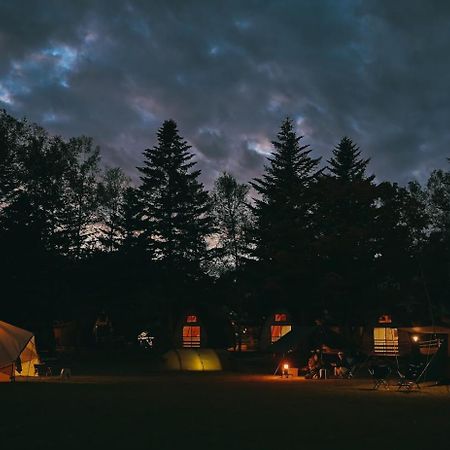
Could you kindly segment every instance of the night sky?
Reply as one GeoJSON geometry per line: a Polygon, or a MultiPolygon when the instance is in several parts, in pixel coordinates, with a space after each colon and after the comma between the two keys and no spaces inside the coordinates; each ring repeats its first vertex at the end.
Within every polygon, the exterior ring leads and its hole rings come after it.
{"type": "Polygon", "coordinates": [[[173,118],[178,122],[181,134],[193,145],[207,187],[222,170],[232,171],[241,182],[260,175],[265,158],[271,150],[270,140],[275,136],[283,118],[290,115],[313,150],[313,155],[329,158],[332,147],[346,134],[358,143],[366,157],[372,157],[370,169],[381,180],[387,179],[404,183],[412,179],[425,180],[433,168],[448,167],[446,157],[450,156],[450,1],[404,0],[216,1],[212,0],[196,1],[26,1],[0,0],[0,107],[15,116],[37,122],[52,132],[66,136],[85,134],[93,137],[101,147],[104,162],[109,165],[119,165],[135,178],[144,148],[154,145],[156,130],[166,118],[173,118]]]}

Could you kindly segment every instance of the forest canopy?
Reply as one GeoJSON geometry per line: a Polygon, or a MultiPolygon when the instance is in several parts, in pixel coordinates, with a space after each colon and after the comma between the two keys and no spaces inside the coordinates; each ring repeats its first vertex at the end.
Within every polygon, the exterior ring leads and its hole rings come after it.
{"type": "Polygon", "coordinates": [[[160,126],[153,146],[143,150],[143,162],[137,170],[141,180],[135,186],[120,167],[103,167],[100,150],[91,138],[83,136],[67,139],[51,135],[39,126],[0,112],[0,238],[3,310],[5,318],[19,323],[42,322],[93,314],[104,309],[125,317],[125,328],[143,320],[195,304],[210,303],[240,314],[261,314],[273,307],[286,306],[305,322],[323,316],[346,325],[359,324],[386,309],[401,309],[411,315],[420,315],[432,297],[435,314],[447,315],[450,307],[450,171],[447,162],[432,172],[424,186],[413,180],[405,187],[393,181],[377,182],[375,175],[368,172],[369,156],[349,137],[337,137],[330,161],[322,161],[296,129],[289,117],[282,124],[263,172],[255,179],[242,184],[230,173],[222,172],[209,193],[201,182],[194,154],[172,119],[160,126]]]}

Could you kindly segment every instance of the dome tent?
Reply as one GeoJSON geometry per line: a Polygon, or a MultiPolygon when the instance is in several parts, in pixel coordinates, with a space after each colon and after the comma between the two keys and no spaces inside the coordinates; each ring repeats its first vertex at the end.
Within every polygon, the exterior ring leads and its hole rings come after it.
{"type": "Polygon", "coordinates": [[[223,366],[218,354],[214,349],[189,349],[185,348],[183,349],[174,349],[169,351],[163,355],[164,367],[165,370],[176,371],[219,371],[223,370],[223,366]]]}
{"type": "Polygon", "coordinates": [[[0,381],[8,381],[13,380],[17,376],[35,376],[35,364],[39,364],[39,357],[36,350],[34,334],[28,331],[14,326],[0,320],[0,381]]]}

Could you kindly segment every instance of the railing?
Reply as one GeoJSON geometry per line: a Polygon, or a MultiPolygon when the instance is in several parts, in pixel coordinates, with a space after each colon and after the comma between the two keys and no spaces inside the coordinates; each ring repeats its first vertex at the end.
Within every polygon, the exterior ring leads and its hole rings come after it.
{"type": "Polygon", "coordinates": [[[186,348],[200,348],[201,345],[200,338],[196,339],[195,338],[191,339],[183,339],[183,347],[186,348]]]}
{"type": "Polygon", "coordinates": [[[380,354],[388,356],[394,356],[399,355],[399,347],[398,340],[397,340],[374,339],[374,353],[380,354]]]}

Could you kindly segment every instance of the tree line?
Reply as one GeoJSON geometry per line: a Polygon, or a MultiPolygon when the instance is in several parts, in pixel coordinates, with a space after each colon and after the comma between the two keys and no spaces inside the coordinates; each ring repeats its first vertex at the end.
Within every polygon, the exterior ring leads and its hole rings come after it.
{"type": "Polygon", "coordinates": [[[425,186],[413,181],[403,187],[394,182],[377,182],[359,148],[348,136],[341,139],[334,148],[330,160],[323,163],[297,133],[291,119],[283,121],[261,176],[242,184],[229,172],[219,175],[210,193],[202,185],[191,148],[172,120],[165,121],[157,132],[155,145],[145,150],[139,171],[140,181],[136,187],[120,168],[106,168],[101,165],[100,149],[86,136],[65,139],[51,135],[37,125],[13,118],[4,111],[0,112],[0,242],[3,309],[5,318],[25,322],[78,317],[104,309],[116,312],[132,328],[134,323],[159,320],[162,328],[173,327],[173,311],[200,304],[214,305],[243,321],[276,307],[287,307],[306,323],[318,318],[353,326],[382,311],[397,309],[414,318],[429,314],[445,316],[450,306],[450,170],[434,169],[425,186]]]}

